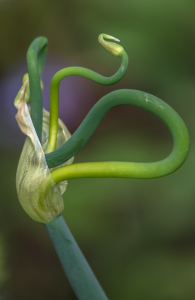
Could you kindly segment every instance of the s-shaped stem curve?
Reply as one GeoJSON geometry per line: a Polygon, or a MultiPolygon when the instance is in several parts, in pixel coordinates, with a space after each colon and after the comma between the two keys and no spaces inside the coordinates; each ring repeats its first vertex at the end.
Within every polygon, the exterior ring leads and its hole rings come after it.
{"type": "Polygon", "coordinates": [[[60,81],[64,78],[68,76],[76,75],[84,77],[103,85],[110,85],[114,84],[120,80],[124,75],[127,69],[128,65],[128,58],[127,54],[121,45],[108,41],[104,40],[104,38],[115,41],[119,42],[119,40],[109,35],[105,34],[101,34],[98,39],[101,44],[114,56],[118,56],[122,59],[120,67],[118,71],[114,75],[110,77],[106,77],[95,72],[91,70],[81,67],[71,67],[65,68],[57,72],[53,77],[51,81],[50,90],[50,119],[49,136],[47,153],[54,151],[56,146],[58,125],[59,103],[59,87],[60,81]]]}
{"type": "MultiPolygon", "coordinates": [[[[148,163],[142,163],[110,161],[106,162],[82,163],[74,164],[63,167],[59,167],[51,172],[53,180],[57,183],[64,180],[79,178],[106,177],[129,178],[155,178],[167,175],[175,171],[182,165],[186,158],[189,150],[189,135],[185,124],[179,115],[167,104],[165,102],[154,96],[141,91],[124,89],[115,91],[108,94],[99,100],[90,111],[79,127],[68,141],[63,145],[65,150],[66,156],[61,153],[59,147],[55,152],[58,157],[58,165],[72,157],[85,145],[107,113],[113,108],[119,105],[123,105],[127,104],[139,107],[154,114],[165,123],[171,132],[173,139],[173,149],[170,155],[161,161],[148,163]]],[[[52,154],[47,154],[46,159],[49,167],[54,167],[52,159],[52,154]]]]}

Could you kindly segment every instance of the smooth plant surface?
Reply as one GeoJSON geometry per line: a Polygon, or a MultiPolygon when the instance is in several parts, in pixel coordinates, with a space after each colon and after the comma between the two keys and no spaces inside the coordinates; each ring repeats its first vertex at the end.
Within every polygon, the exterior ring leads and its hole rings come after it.
{"type": "MultiPolygon", "coordinates": [[[[76,298],[59,262],[52,244],[44,226],[32,220],[24,211],[18,201],[15,184],[16,171],[25,136],[19,129],[15,119],[16,110],[12,102],[21,86],[22,75],[27,72],[26,53],[28,47],[35,37],[42,35],[48,38],[49,49],[42,77],[44,83],[43,98],[43,107],[49,111],[49,89],[52,76],[60,69],[71,66],[84,66],[106,76],[111,76],[120,65],[120,59],[109,54],[97,41],[98,33],[105,32],[119,38],[129,57],[129,66],[123,79],[113,86],[103,86],[78,76],[71,76],[60,83],[59,104],[59,115],[71,133],[75,131],[94,104],[103,96],[112,91],[119,89],[134,89],[143,91],[156,96],[172,106],[183,119],[189,131],[190,137],[190,149],[188,158],[181,168],[169,176],[153,179],[94,178],[69,180],[67,189],[63,196],[64,206],[63,216],[80,247],[110,299],[115,300],[121,299],[152,300],[182,299],[195,300],[194,272],[195,268],[195,224],[194,219],[195,203],[194,199],[195,139],[194,114],[195,110],[194,42],[195,20],[194,16],[195,2],[188,0],[159,1],[151,0],[113,2],[109,0],[94,2],[88,0],[78,1],[1,1],[0,6],[2,46],[0,50],[0,77],[1,111],[0,126],[1,180],[0,184],[1,190],[1,263],[0,293],[2,298],[8,299],[33,300],[39,298],[43,300],[64,299],[75,300],[76,298]]],[[[165,158],[172,152],[172,136],[165,124],[150,113],[136,107],[124,105],[110,111],[88,142],[75,157],[74,163],[106,161],[155,162],[165,158]]]]}
{"type": "Polygon", "coordinates": [[[44,131],[44,115],[41,92],[42,87],[41,78],[47,47],[47,40],[42,37],[35,39],[30,46],[27,53],[28,74],[23,80],[23,85],[15,100],[15,104],[18,110],[17,120],[23,132],[28,136],[25,144],[27,145],[19,161],[27,161],[28,168],[24,170],[19,166],[17,176],[17,187],[19,199],[23,207],[29,215],[37,221],[45,223],[60,260],[78,299],[107,299],[102,289],[84,258],[61,215],[63,208],[59,208],[59,203],[62,203],[61,195],[65,190],[61,188],[61,183],[68,179],[98,177],[137,178],[155,178],[167,175],[178,169],[186,159],[189,148],[189,136],[186,126],[180,117],[168,104],[154,96],[140,91],[132,90],[118,90],[105,96],[97,102],[72,136],[67,132],[64,136],[63,143],[59,141],[59,131],[63,133],[61,122],[58,118],[59,83],[65,77],[72,75],[78,75],[86,77],[98,83],[106,85],[114,84],[124,76],[128,63],[128,57],[124,49],[119,45],[110,41],[120,42],[116,38],[102,33],[99,37],[100,42],[112,55],[121,57],[122,61],[118,72],[110,77],[105,77],[85,68],[73,67],[63,69],[54,75],[51,82],[50,99],[50,115],[46,114],[51,121],[47,121],[47,131],[44,131]],[[90,163],[72,164],[72,159],[85,145],[107,113],[114,107],[125,104],[139,107],[154,114],[167,125],[173,136],[173,151],[168,157],[160,161],[150,163],[118,162],[113,161],[90,163]],[[29,189],[29,178],[40,173],[41,179],[32,181],[29,189]],[[31,117],[25,101],[31,103],[31,117]],[[57,202],[53,201],[55,192],[59,194],[57,202]],[[39,191],[37,195],[34,191],[39,191]],[[35,213],[37,217],[32,217],[35,213]],[[27,158],[23,159],[24,154],[27,158]]]}

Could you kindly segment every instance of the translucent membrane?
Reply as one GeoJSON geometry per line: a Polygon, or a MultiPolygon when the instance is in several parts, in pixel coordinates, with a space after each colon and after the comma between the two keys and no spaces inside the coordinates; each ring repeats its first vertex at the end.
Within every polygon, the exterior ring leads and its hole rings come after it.
{"type": "MultiPolygon", "coordinates": [[[[51,176],[50,171],[54,169],[49,169],[45,157],[45,152],[47,152],[48,145],[49,125],[49,113],[45,110],[43,110],[43,121],[42,142],[42,146],[39,140],[31,119],[29,109],[25,100],[25,92],[28,82],[27,80],[20,90],[14,102],[14,104],[18,111],[16,115],[16,119],[21,130],[27,137],[20,157],[16,177],[16,185],[19,201],[23,208],[30,217],[36,221],[46,223],[54,219],[54,218],[62,213],[64,206],[62,195],[65,191],[67,187],[67,181],[60,182],[59,184],[55,184],[51,176]]],[[[57,148],[59,147],[70,138],[70,134],[68,130],[60,119],[58,121],[57,148]]],[[[73,158],[72,158],[62,165],[64,166],[73,163],[73,158]]]]}

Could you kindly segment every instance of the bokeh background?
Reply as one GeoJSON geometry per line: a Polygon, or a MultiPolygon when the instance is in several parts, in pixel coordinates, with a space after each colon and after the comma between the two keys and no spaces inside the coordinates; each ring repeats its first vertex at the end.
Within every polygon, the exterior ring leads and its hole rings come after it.
{"type": "MultiPolygon", "coordinates": [[[[113,57],[98,44],[97,37],[102,32],[118,37],[129,56],[129,68],[124,78],[114,86],[106,87],[76,76],[62,80],[60,87],[60,116],[73,134],[90,109],[103,95],[120,88],[138,89],[152,94],[164,100],[178,112],[185,122],[189,130],[191,141],[190,153],[186,162],[177,172],[164,178],[148,180],[108,179],[83,179],[69,181],[69,185],[64,197],[65,209],[63,214],[68,225],[79,245],[110,299],[163,300],[195,300],[195,186],[194,182],[195,168],[195,25],[195,2],[191,0],[122,0],[118,1],[104,0],[95,1],[89,0],[76,1],[48,0],[0,0],[0,34],[1,38],[0,57],[0,152],[1,165],[0,195],[0,300],[63,299],[74,300],[76,298],[64,274],[44,226],[35,222],[28,217],[21,208],[16,195],[15,180],[17,165],[24,141],[24,137],[16,123],[13,101],[21,85],[21,78],[26,69],[26,51],[33,38],[42,35],[49,39],[49,49],[43,76],[44,87],[43,95],[45,108],[49,109],[49,87],[50,81],[55,72],[64,67],[77,65],[89,68],[106,76],[114,75],[120,64],[120,59],[113,57]]],[[[143,161],[154,161],[162,159],[168,155],[172,148],[172,140],[168,129],[154,116],[140,109],[128,106],[122,106],[115,109],[108,114],[86,146],[76,155],[75,162],[112,160],[143,161]]]]}

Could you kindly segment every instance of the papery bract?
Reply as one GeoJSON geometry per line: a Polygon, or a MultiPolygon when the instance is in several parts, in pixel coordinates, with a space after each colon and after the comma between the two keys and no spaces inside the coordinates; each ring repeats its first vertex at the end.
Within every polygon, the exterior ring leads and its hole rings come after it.
{"type": "MultiPolygon", "coordinates": [[[[49,130],[49,113],[45,110],[43,110],[43,122],[42,145],[39,140],[31,119],[29,109],[25,100],[25,91],[29,81],[25,81],[16,98],[14,104],[18,111],[16,115],[16,119],[21,130],[27,136],[20,158],[17,171],[16,180],[16,187],[19,200],[23,208],[30,217],[36,221],[46,223],[54,219],[54,218],[62,213],[64,206],[62,195],[65,191],[67,186],[67,181],[60,182],[59,184],[55,184],[51,176],[50,171],[46,162],[45,155],[44,153],[47,149],[49,130]]],[[[68,130],[60,119],[58,121],[57,148],[59,147],[70,138],[70,134],[68,130]]],[[[72,158],[62,165],[64,166],[73,163],[73,158],[72,158]]]]}

